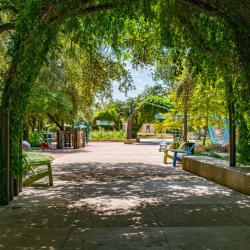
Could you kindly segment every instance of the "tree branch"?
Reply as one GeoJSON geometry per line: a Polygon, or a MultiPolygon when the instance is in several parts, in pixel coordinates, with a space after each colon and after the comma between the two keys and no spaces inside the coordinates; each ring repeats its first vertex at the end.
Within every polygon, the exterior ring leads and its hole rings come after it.
{"type": "Polygon", "coordinates": [[[69,11],[70,15],[66,17],[68,17],[77,16],[85,14],[89,14],[96,13],[102,11],[110,10],[115,8],[117,6],[112,3],[108,3],[106,4],[101,4],[99,5],[86,7],[82,9],[80,8],[74,9],[76,10],[69,11]]]}
{"type": "Polygon", "coordinates": [[[42,17],[42,21],[43,21],[48,17],[55,6],[56,5],[56,1],[54,0],[53,0],[49,6],[47,8],[45,12],[42,17]]]}
{"type": "MultiPolygon", "coordinates": [[[[242,1],[240,6],[236,8],[235,4],[231,6],[223,1],[215,1],[215,2],[207,0],[178,0],[178,2],[182,5],[188,6],[194,9],[194,10],[201,11],[205,12],[211,15],[211,14],[225,19],[229,24],[230,25],[237,29],[238,27],[239,26],[244,27],[245,31],[249,32],[250,23],[250,19],[248,17],[248,13],[241,12],[240,10],[246,8],[247,10],[247,1],[242,1]]],[[[249,3],[248,6],[250,6],[249,3]]]]}
{"type": "Polygon", "coordinates": [[[62,126],[61,126],[59,122],[56,121],[56,120],[51,114],[47,113],[47,115],[58,127],[62,132],[64,130],[62,126]]]}
{"type": "Polygon", "coordinates": [[[177,1],[184,5],[192,7],[200,11],[208,12],[210,14],[215,13],[213,14],[217,14],[219,13],[218,8],[215,7],[203,1],[191,0],[179,0],[177,1]]]}
{"type": "Polygon", "coordinates": [[[0,8],[0,12],[3,11],[11,11],[16,14],[18,13],[18,9],[16,8],[14,7],[16,6],[10,5],[1,5],[0,8]]]}
{"type": "Polygon", "coordinates": [[[0,34],[5,31],[11,30],[15,29],[15,24],[13,23],[3,23],[5,24],[0,24],[0,34]]]}

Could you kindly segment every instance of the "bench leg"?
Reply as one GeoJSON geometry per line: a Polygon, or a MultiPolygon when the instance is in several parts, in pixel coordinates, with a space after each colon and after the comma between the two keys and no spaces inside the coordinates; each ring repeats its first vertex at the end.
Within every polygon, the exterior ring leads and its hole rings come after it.
{"type": "Polygon", "coordinates": [[[177,152],[174,152],[173,165],[173,167],[176,167],[177,157],[177,152]]]}
{"type": "Polygon", "coordinates": [[[167,164],[167,155],[164,155],[163,163],[166,164],[167,164]]]}
{"type": "Polygon", "coordinates": [[[48,164],[48,168],[49,182],[49,186],[53,186],[53,179],[52,170],[51,163],[48,164]]]}

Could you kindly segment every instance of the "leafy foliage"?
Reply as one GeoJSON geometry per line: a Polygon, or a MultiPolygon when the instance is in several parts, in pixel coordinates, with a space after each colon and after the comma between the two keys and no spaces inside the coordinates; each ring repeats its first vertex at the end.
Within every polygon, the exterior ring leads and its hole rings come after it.
{"type": "Polygon", "coordinates": [[[161,112],[166,112],[170,111],[173,107],[173,103],[172,103],[167,99],[162,97],[156,96],[148,96],[143,102],[138,105],[137,110],[138,110],[135,115],[135,121],[133,122],[132,133],[132,138],[136,138],[138,132],[144,123],[147,122],[149,123],[155,121],[155,115],[161,112]]]}
{"type": "MultiPolygon", "coordinates": [[[[15,29],[10,39],[7,65],[8,69],[3,76],[4,87],[2,98],[2,107],[10,109],[11,121],[11,166],[17,175],[22,167],[20,144],[20,140],[22,133],[23,122],[27,114],[27,109],[31,93],[40,71],[47,59],[48,53],[54,54],[60,49],[58,45],[59,32],[71,35],[79,43],[81,47],[93,53],[99,51],[105,52],[117,60],[129,58],[136,64],[143,63],[152,63],[157,56],[157,52],[172,49],[176,66],[176,73],[180,72],[183,55],[188,49],[192,75],[202,72],[204,68],[208,71],[210,76],[218,70],[223,78],[226,85],[233,83],[233,90],[227,98],[232,97],[235,102],[236,111],[240,134],[239,146],[239,152],[242,156],[242,162],[249,159],[246,154],[250,149],[249,117],[250,75],[250,46],[250,27],[249,14],[250,4],[248,0],[239,1],[229,0],[225,8],[225,1],[221,0],[215,1],[211,0],[197,1],[185,0],[136,1],[120,0],[103,0],[99,1],[91,0],[83,1],[79,0],[69,1],[30,0],[18,1],[1,0],[0,8],[7,17],[6,21],[13,21],[15,29]],[[127,46],[126,54],[122,55],[127,46]]],[[[4,27],[1,20],[1,30],[8,31],[4,27]]]]}
{"type": "Polygon", "coordinates": [[[101,110],[96,113],[94,118],[93,125],[94,125],[93,127],[94,129],[98,127],[102,127],[106,130],[116,130],[121,128],[121,122],[118,114],[116,110],[114,109],[103,109],[105,110],[101,110]],[[114,122],[114,126],[109,126],[97,125],[97,120],[104,121],[114,122]]]}
{"type": "Polygon", "coordinates": [[[43,140],[43,135],[41,133],[37,132],[34,132],[30,133],[29,137],[29,141],[32,147],[33,146],[41,146],[41,144],[43,140]]]}
{"type": "Polygon", "coordinates": [[[120,130],[120,131],[115,130],[113,131],[97,130],[91,130],[90,135],[90,140],[124,140],[126,136],[125,137],[125,132],[120,130]]]}

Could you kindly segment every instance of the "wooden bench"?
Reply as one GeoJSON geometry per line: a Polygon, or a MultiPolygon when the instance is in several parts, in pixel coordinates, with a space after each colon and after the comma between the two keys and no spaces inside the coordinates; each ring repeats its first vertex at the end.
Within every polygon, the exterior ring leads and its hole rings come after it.
{"type": "Polygon", "coordinates": [[[41,179],[47,176],[49,177],[49,186],[53,186],[52,166],[51,168],[51,166],[52,160],[47,160],[43,161],[29,162],[28,165],[30,167],[32,174],[32,175],[27,178],[23,181],[23,185],[26,186],[30,185],[32,183],[37,180],[41,179]],[[47,169],[46,169],[39,171],[35,172],[35,168],[39,167],[40,166],[47,166],[47,169]]]}

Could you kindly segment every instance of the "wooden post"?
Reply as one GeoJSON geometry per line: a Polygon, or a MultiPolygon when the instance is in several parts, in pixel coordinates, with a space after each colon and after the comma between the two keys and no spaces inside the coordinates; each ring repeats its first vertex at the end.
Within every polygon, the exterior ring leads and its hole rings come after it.
{"type": "Polygon", "coordinates": [[[15,178],[14,177],[13,184],[13,188],[14,196],[17,196],[19,192],[19,179],[15,178]]]}
{"type": "Polygon", "coordinates": [[[235,112],[234,103],[230,101],[229,106],[229,139],[230,157],[230,167],[236,167],[236,129],[235,116],[235,112]]]}
{"type": "Polygon", "coordinates": [[[23,177],[20,177],[19,180],[19,192],[22,192],[23,190],[23,177]]]}
{"type": "Polygon", "coordinates": [[[72,145],[72,133],[70,131],[68,135],[69,142],[69,146],[71,149],[72,145]]]}
{"type": "Polygon", "coordinates": [[[79,131],[77,131],[77,149],[81,148],[81,132],[79,131]]]}
{"type": "Polygon", "coordinates": [[[76,130],[73,130],[73,148],[76,149],[76,130]]]}
{"type": "Polygon", "coordinates": [[[79,149],[81,146],[81,139],[80,136],[81,138],[80,131],[75,130],[74,133],[74,149],[79,149]]]}
{"type": "Polygon", "coordinates": [[[228,106],[229,118],[229,138],[230,156],[230,167],[236,167],[236,130],[235,111],[234,98],[233,85],[231,80],[230,79],[226,82],[227,84],[227,92],[228,90],[227,97],[228,106]]]}
{"type": "Polygon", "coordinates": [[[48,163],[48,168],[49,182],[49,186],[53,186],[53,179],[52,170],[51,163],[48,163]]]}
{"type": "Polygon", "coordinates": [[[82,134],[82,147],[84,148],[86,146],[85,135],[85,130],[83,127],[82,134]]]}
{"type": "Polygon", "coordinates": [[[57,147],[59,150],[60,146],[60,132],[58,130],[57,135],[57,147]]]}
{"type": "Polygon", "coordinates": [[[59,149],[63,149],[64,147],[64,140],[63,131],[59,131],[58,133],[57,131],[57,148],[59,149]]]}
{"type": "Polygon", "coordinates": [[[9,115],[8,111],[4,110],[1,110],[1,115],[0,136],[0,204],[2,205],[6,205],[8,204],[11,197],[10,198],[10,193],[9,172],[9,115]]]}
{"type": "Polygon", "coordinates": [[[68,133],[64,132],[62,137],[63,137],[64,141],[64,145],[63,143],[64,147],[67,147],[67,134],[68,133]]]}

